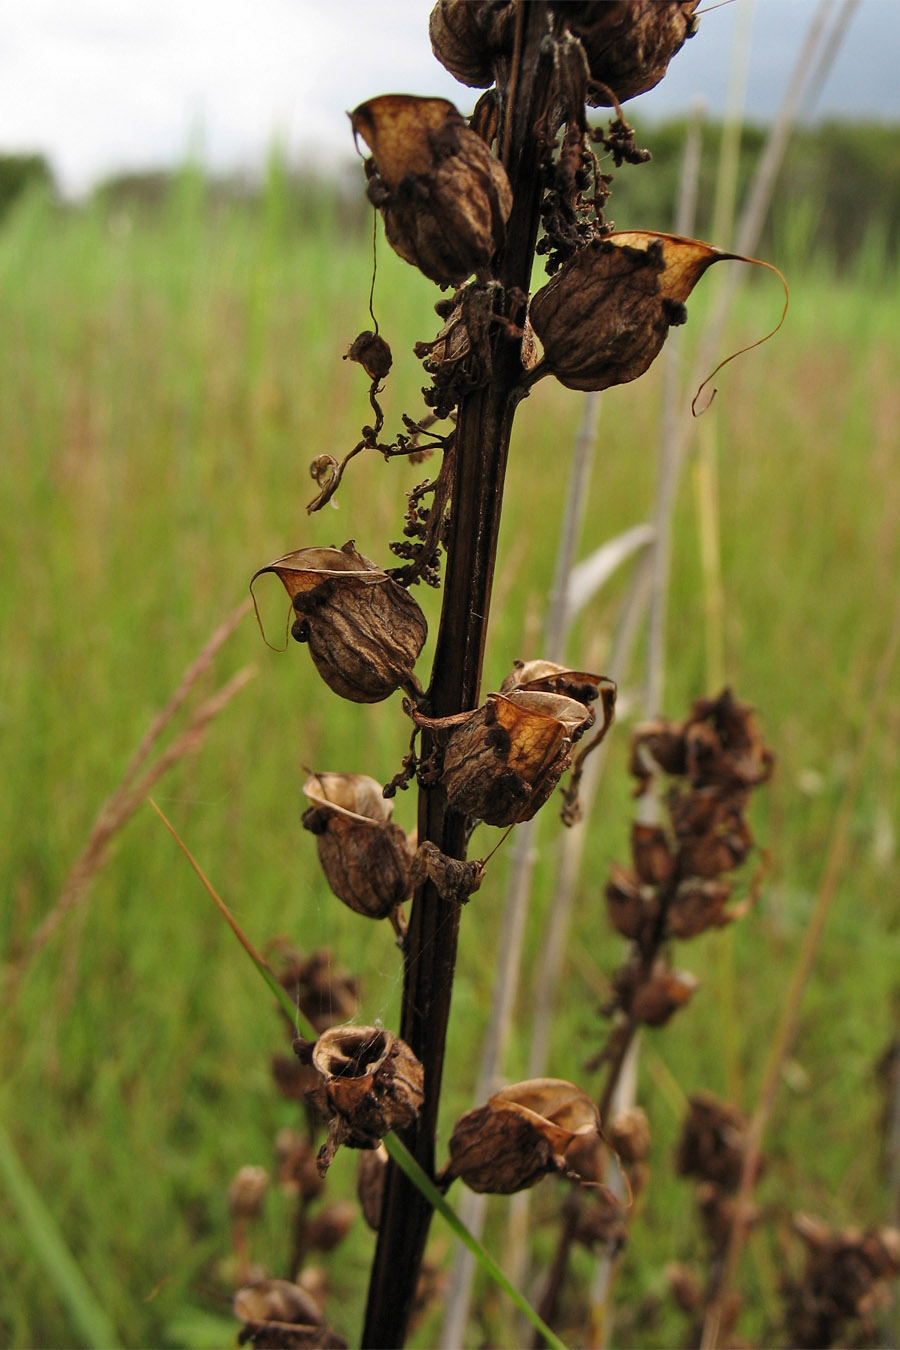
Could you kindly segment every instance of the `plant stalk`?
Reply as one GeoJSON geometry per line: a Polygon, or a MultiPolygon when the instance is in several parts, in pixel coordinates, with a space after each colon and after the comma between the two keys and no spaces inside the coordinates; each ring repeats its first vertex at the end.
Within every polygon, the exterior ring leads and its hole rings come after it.
{"type": "MultiPolygon", "coordinates": [[[[499,531],[506,464],[515,409],[521,395],[522,368],[519,345],[500,335],[495,339],[491,382],[462,399],[458,408],[452,501],[443,604],[427,704],[431,716],[448,716],[477,707],[499,531]]],[[[424,1065],[426,1097],[417,1122],[403,1134],[403,1141],[428,1176],[434,1177],[434,1144],[459,928],[460,904],[443,899],[429,880],[415,893],[407,936],[400,1034],[424,1065]]],[[[519,8],[515,48],[507,80],[497,80],[506,95],[498,138],[514,199],[499,275],[509,306],[514,292],[528,292],[538,227],[540,194],[539,147],[535,133],[551,83],[540,48],[549,20],[547,5],[539,1],[519,8]]],[[[397,1347],[403,1345],[433,1207],[393,1163],[387,1173],[381,1226],[371,1273],[363,1342],[364,1347],[397,1347]]],[[[445,790],[439,784],[419,789],[419,841],[432,840],[448,857],[465,858],[469,821],[447,807],[445,790]]],[[[423,754],[429,751],[428,737],[423,737],[423,754]]]]}

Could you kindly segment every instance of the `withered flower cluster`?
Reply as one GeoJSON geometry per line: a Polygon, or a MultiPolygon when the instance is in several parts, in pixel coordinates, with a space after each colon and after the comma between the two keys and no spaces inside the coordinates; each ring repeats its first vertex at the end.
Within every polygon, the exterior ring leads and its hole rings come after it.
{"type": "Polygon", "coordinates": [[[633,943],[625,963],[614,977],[615,1006],[630,1023],[661,1025],[692,997],[697,981],[688,973],[673,969],[663,950],[669,938],[688,939],[731,922],[745,912],[750,900],[728,906],[734,886],[725,876],[745,861],[754,840],[745,813],[752,791],[768,780],[775,760],[763,744],[753,711],[727,689],[715,699],[696,700],[689,718],[683,722],[661,719],[637,726],[632,738],[631,767],[640,797],[665,810],[666,824],[636,821],[631,831],[632,866],[613,865],[605,892],[611,924],[633,943]]]}
{"type": "Polygon", "coordinates": [[[864,1231],[853,1228],[834,1230],[820,1220],[808,1215],[794,1215],[794,1227],[807,1249],[805,1268],[800,1279],[785,1281],[786,1325],[791,1345],[811,1349],[842,1344],[881,1344],[873,1314],[890,1306],[891,1298],[885,1283],[900,1274],[900,1230],[892,1226],[864,1231]]]}

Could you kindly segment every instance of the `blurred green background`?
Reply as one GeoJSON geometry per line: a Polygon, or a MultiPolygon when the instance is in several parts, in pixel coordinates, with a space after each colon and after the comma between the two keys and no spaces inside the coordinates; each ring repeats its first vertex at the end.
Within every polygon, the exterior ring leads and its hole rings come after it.
{"type": "MultiPolygon", "coordinates": [[[[307,518],[312,458],[347,453],[370,416],[363,373],[341,357],[369,321],[371,218],[360,192],[290,175],[274,155],[262,192],[206,180],[199,170],[110,182],[79,208],[59,204],[38,164],[23,191],[0,192],[0,476],[2,541],[0,739],[7,787],[0,800],[5,900],[0,916],[4,960],[20,960],[144,732],[214,628],[243,599],[254,570],[291,548],[346,541],[388,566],[387,540],[401,537],[405,494],[430,468],[360,457],[331,508],[307,518]]],[[[900,356],[897,335],[900,133],[827,129],[795,138],[761,252],[788,274],[792,305],[781,333],[722,372],[710,424],[717,462],[725,676],[757,712],[779,768],[754,807],[754,829],[771,860],[758,907],[735,928],[694,941],[677,958],[704,982],[688,1011],[646,1039],[639,1095],[654,1128],[651,1180],[624,1259],[618,1344],[670,1345],[683,1326],[664,1298],[663,1264],[701,1249],[690,1186],[671,1174],[683,1094],[705,1088],[751,1107],[799,940],[808,921],[897,602],[900,561],[900,356]]],[[[272,1164],[274,1133],[299,1114],[273,1087],[268,1061],[287,1044],[272,1001],[158,819],[145,805],[123,829],[88,891],[6,997],[0,1033],[0,1111],[13,1146],[123,1345],[231,1344],[227,1185],[242,1163],[272,1164]]],[[[328,893],[301,822],[303,765],[390,778],[399,768],[409,732],[397,698],[371,708],[340,703],[319,680],[304,649],[273,654],[248,615],[195,691],[194,704],[248,662],[258,673],[214,723],[200,752],[181,760],[155,796],[258,947],[282,934],[305,951],[327,946],[363,983],[362,1020],[396,1022],[401,972],[390,929],[353,915],[328,893]]],[[[753,1240],[742,1270],[754,1336],[776,1323],[782,1232],[792,1209],[811,1209],[835,1224],[887,1221],[882,1100],[874,1067],[897,1028],[900,681],[895,669],[853,814],[850,851],[772,1129],[761,1197],[773,1220],[753,1240]]],[[[514,658],[536,655],[582,397],[544,380],[518,411],[484,685],[495,688],[514,658]]],[[[626,767],[629,724],[640,705],[643,646],[628,679],[590,834],[549,1071],[591,1085],[581,1066],[603,1044],[605,979],[623,953],[607,926],[602,891],[609,862],[625,859],[632,805],[626,767]]],[[[661,361],[639,382],[604,395],[581,553],[652,514],[663,379],[661,361]]],[[[469,1105],[494,974],[508,845],[464,915],[443,1112],[445,1128],[469,1105]]],[[[17,1346],[75,1345],[82,1337],[9,1193],[0,1184],[0,1341],[17,1346]]],[[[666,713],[678,717],[709,687],[708,622],[693,473],[683,477],[676,508],[666,713]]],[[[435,333],[434,289],[379,242],[374,311],[396,357],[383,400],[389,429],[420,410],[423,373],[410,348],[435,333]]],[[[671,228],[683,125],[646,134],[660,167],[620,173],[608,213],[620,228],[671,228]]],[[[332,1322],[356,1337],[373,1240],[360,1220],[330,1266],[332,1322]]],[[[627,568],[586,608],[567,653],[574,666],[604,670],[629,581],[627,568]]],[[[781,312],[777,280],[762,271],[741,292],[720,356],[761,337],[781,312]]],[[[551,917],[559,827],[548,808],[526,945],[531,969],[551,917]]],[[[275,1192],[252,1244],[255,1260],[286,1275],[288,1200],[275,1192]]],[[[691,298],[689,324],[669,339],[686,374],[715,290],[713,272],[691,298]]],[[[535,1193],[537,1259],[549,1252],[561,1190],[548,1181],[535,1193]]],[[[277,642],[284,610],[275,579],[263,578],[259,591],[268,634],[277,642]]],[[[329,1173],[330,1194],[353,1192],[353,1157],[344,1151],[329,1173]]],[[[485,1291],[485,1334],[503,1344],[504,1315],[485,1291]]],[[[523,1013],[507,1073],[523,1076],[528,1018],[523,1013]]],[[[489,1232],[501,1252],[505,1201],[494,1201],[489,1232]]],[[[714,171],[716,133],[708,128],[702,185],[714,171]]],[[[762,133],[747,131],[742,165],[754,162],[762,133]]],[[[412,795],[397,800],[399,822],[414,825],[412,795]]],[[[439,595],[418,595],[436,631],[439,595]]],[[[436,1223],[433,1252],[443,1260],[450,1244],[436,1223]]],[[[417,1344],[434,1344],[435,1322],[424,1321],[417,1344]]],[[[474,850],[492,848],[497,832],[484,830],[474,850]]]]}

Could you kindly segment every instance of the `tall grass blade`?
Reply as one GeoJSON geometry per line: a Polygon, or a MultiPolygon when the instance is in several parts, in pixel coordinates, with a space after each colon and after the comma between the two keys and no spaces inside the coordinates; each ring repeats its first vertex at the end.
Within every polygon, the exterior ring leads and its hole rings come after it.
{"type": "Polygon", "coordinates": [[[112,1323],[96,1298],[63,1238],[53,1217],[23,1166],[4,1127],[0,1123],[0,1176],[36,1258],[43,1267],[52,1286],[68,1309],[78,1333],[86,1344],[99,1350],[109,1350],[120,1342],[112,1323]]]}

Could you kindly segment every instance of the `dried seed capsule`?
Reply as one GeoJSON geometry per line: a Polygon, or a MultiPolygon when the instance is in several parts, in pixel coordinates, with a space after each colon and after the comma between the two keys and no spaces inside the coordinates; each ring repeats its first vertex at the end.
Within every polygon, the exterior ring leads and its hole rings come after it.
{"type": "Polygon", "coordinates": [[[651,885],[657,885],[668,880],[673,875],[675,860],[670,851],[665,831],[660,826],[636,822],[632,824],[631,841],[632,855],[635,868],[642,882],[651,885]]]}
{"type": "Polygon", "coordinates": [[[392,367],[392,354],[389,344],[379,335],[370,330],[365,330],[353,341],[344,357],[360,364],[373,381],[380,381],[386,377],[392,367]]]}
{"type": "Polygon", "coordinates": [[[592,89],[587,100],[594,106],[612,106],[611,93],[620,103],[655,87],[665,75],[670,60],[696,31],[698,21],[692,16],[700,0],[602,0],[586,0],[565,5],[571,32],[580,39],[585,51],[592,80],[604,85],[607,89],[592,89]]]}
{"type": "Polygon", "coordinates": [[[554,277],[532,298],[529,312],[533,329],[544,346],[544,358],[553,374],[567,387],[579,390],[600,390],[631,381],[643,374],[661,350],[670,327],[686,321],[685,301],[705,269],[728,256],[698,241],[646,232],[622,232],[589,244],[568,260],[554,277]]]}
{"type": "Polygon", "coordinates": [[[228,1208],[232,1219],[251,1220],[259,1218],[263,1210],[263,1203],[269,1184],[269,1174],[263,1167],[247,1165],[240,1168],[233,1178],[228,1190],[228,1208]]]}
{"type": "Polygon", "coordinates": [[[356,912],[377,919],[388,917],[411,893],[410,870],[412,851],[404,831],[391,821],[393,807],[383,796],[381,786],[367,775],[324,773],[310,775],[302,789],[313,805],[302,816],[303,827],[315,834],[319,859],[326,877],[335,895],[356,912]]]}
{"type": "Polygon", "coordinates": [[[500,693],[509,695],[514,689],[560,694],[587,705],[597,700],[601,690],[613,684],[607,677],[591,673],[572,670],[558,663],[540,659],[526,662],[518,660],[514,663],[513,669],[501,684],[500,693]]]}
{"type": "Polygon", "coordinates": [[[602,1174],[604,1153],[598,1109],[589,1096],[570,1082],[553,1079],[536,1079],[509,1086],[490,1097],[486,1104],[464,1114],[455,1124],[449,1144],[450,1159],[444,1178],[460,1177],[472,1190],[507,1195],[532,1186],[547,1173],[558,1172],[582,1181],[600,1181],[602,1174]]]}
{"type": "Polygon", "coordinates": [[[639,940],[654,928],[659,912],[659,907],[652,887],[641,886],[637,873],[614,862],[610,868],[610,874],[605,891],[609,918],[613,928],[623,936],[632,940],[639,940]]]}
{"type": "Polygon", "coordinates": [[[278,1346],[285,1350],[299,1350],[303,1347],[315,1347],[319,1350],[346,1350],[347,1342],[325,1325],[319,1308],[308,1292],[298,1285],[284,1280],[273,1279],[246,1286],[237,1291],[233,1300],[234,1315],[244,1323],[238,1342],[262,1346],[278,1346]]]}
{"type": "Polygon", "coordinates": [[[511,29],[512,7],[504,0],[437,0],[429,19],[429,34],[435,56],[456,79],[469,87],[488,88],[494,81],[493,61],[498,54],[511,49],[511,29]]]}
{"type": "Polygon", "coordinates": [[[413,712],[417,724],[429,727],[444,748],[442,779],[452,809],[499,827],[530,819],[549,797],[571,760],[570,747],[594,721],[594,711],[571,697],[516,688],[508,696],[492,693],[483,706],[471,713],[445,719],[430,719],[413,712]]]}
{"type": "Polygon", "coordinates": [[[334,692],[357,703],[379,702],[401,687],[414,696],[421,692],[412,670],[428,633],[423,613],[411,595],[355,549],[351,540],[341,548],[330,547],[297,549],[259,570],[252,580],[271,571],[281,579],[298,615],[291,632],[299,642],[307,642],[318,672],[334,692]]]}
{"type": "Polygon", "coordinates": [[[371,1229],[377,1232],[380,1226],[388,1154],[383,1144],[379,1144],[376,1149],[360,1152],[357,1168],[357,1197],[362,1208],[366,1222],[371,1229]]]}
{"type": "Polygon", "coordinates": [[[360,135],[374,156],[366,169],[370,175],[369,196],[382,212],[386,237],[397,253],[441,286],[459,286],[474,272],[486,267],[504,240],[513,197],[504,168],[450,101],[401,95],[384,95],[361,105],[350,115],[354,133],[360,135]]]}
{"type": "Polygon", "coordinates": [[[679,1174],[694,1176],[712,1183],[726,1191],[734,1192],[740,1183],[748,1144],[749,1123],[733,1105],[721,1102],[708,1093],[698,1093],[689,1099],[689,1114],[684,1125],[676,1156],[676,1167],[679,1174]]]}
{"type": "Polygon", "coordinates": [[[341,1143],[357,1148],[373,1148],[384,1135],[396,1128],[412,1124],[423,1099],[424,1072],[422,1066],[405,1043],[390,1032],[376,1027],[345,1026],[328,1030],[319,1037],[312,1051],[312,1063],[322,1078],[320,1084],[309,1096],[329,1122],[328,1140],[319,1151],[317,1161],[323,1175],[341,1143]]]}

